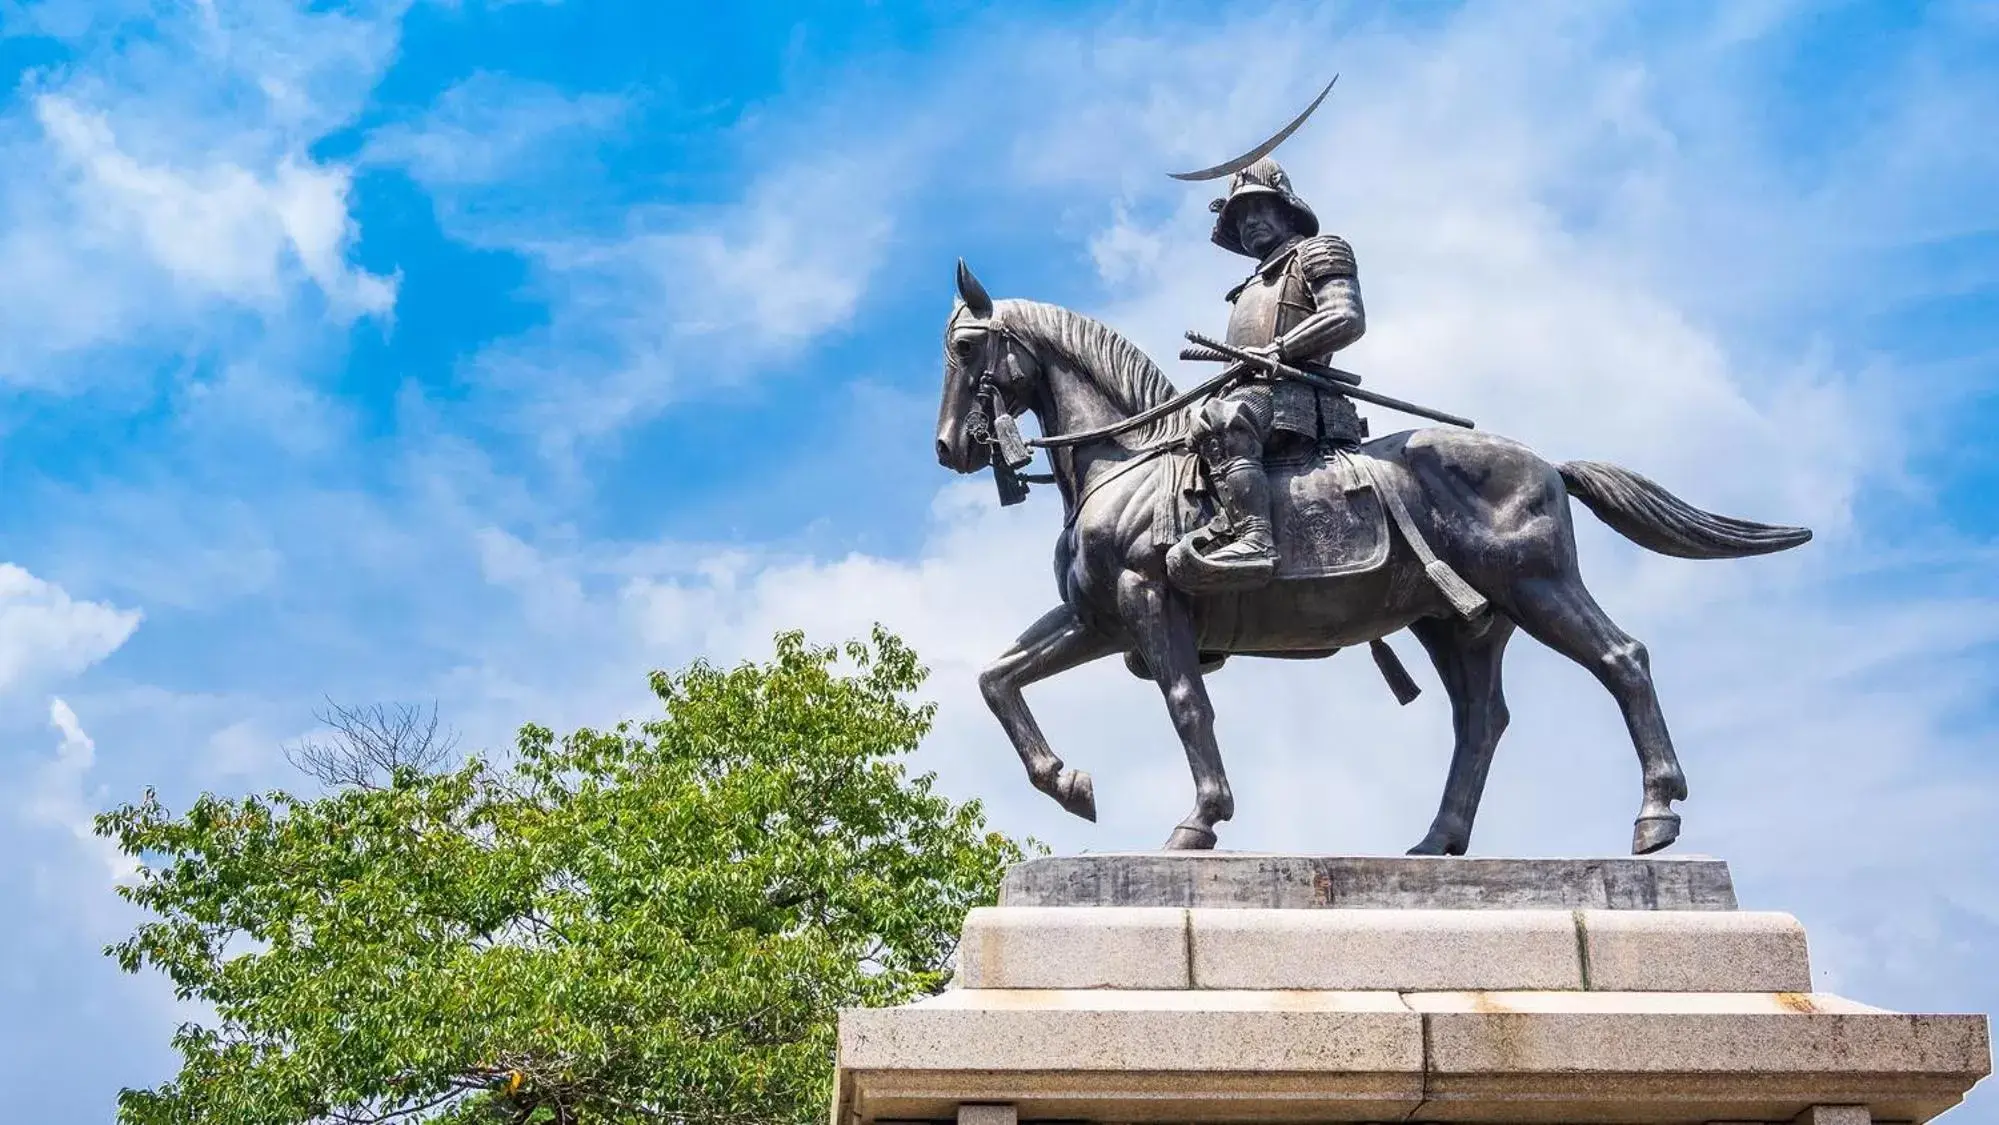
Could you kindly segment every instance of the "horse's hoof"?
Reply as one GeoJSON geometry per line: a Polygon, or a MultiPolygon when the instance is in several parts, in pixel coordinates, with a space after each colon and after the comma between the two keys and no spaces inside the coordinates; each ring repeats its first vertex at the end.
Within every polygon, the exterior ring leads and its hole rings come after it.
{"type": "Polygon", "coordinates": [[[1216,845],[1218,836],[1212,831],[1195,825],[1181,824],[1176,827],[1164,846],[1166,850],[1212,850],[1216,845]]]}
{"type": "Polygon", "coordinates": [[[1092,822],[1097,820],[1092,777],[1087,771],[1071,769],[1064,771],[1057,783],[1056,799],[1061,806],[1071,814],[1092,822]]]}
{"type": "Polygon", "coordinates": [[[1410,849],[1406,854],[1414,856],[1461,856],[1465,854],[1466,846],[1464,842],[1453,840],[1448,837],[1433,833],[1427,836],[1418,844],[1410,849]]]}
{"type": "Polygon", "coordinates": [[[1634,827],[1632,851],[1635,855],[1649,854],[1662,850],[1676,841],[1680,832],[1681,818],[1674,813],[1661,816],[1649,816],[1637,818],[1634,827]]]}

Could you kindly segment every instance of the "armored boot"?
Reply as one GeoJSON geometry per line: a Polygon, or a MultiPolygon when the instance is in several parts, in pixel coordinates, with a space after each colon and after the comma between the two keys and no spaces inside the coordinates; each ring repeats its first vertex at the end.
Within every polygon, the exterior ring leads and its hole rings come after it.
{"type": "Polygon", "coordinates": [[[1267,474],[1259,456],[1234,456],[1211,467],[1211,483],[1229,531],[1225,537],[1199,533],[1184,538],[1167,553],[1167,573],[1176,586],[1192,594],[1250,590],[1270,582],[1277,562],[1270,513],[1270,498],[1267,474]]]}

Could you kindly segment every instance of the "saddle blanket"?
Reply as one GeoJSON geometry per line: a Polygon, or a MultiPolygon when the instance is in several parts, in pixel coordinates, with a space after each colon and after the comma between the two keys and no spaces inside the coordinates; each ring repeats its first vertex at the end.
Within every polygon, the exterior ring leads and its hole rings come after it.
{"type": "MultiPolygon", "coordinates": [[[[1309,455],[1267,462],[1272,501],[1272,523],[1278,558],[1275,580],[1315,579],[1366,573],[1386,564],[1391,546],[1387,515],[1359,452],[1322,448],[1309,455]]],[[[1169,508],[1155,521],[1163,546],[1215,519],[1215,505],[1202,477],[1198,458],[1190,452],[1168,454],[1173,487],[1162,493],[1162,506],[1169,508]]]]}

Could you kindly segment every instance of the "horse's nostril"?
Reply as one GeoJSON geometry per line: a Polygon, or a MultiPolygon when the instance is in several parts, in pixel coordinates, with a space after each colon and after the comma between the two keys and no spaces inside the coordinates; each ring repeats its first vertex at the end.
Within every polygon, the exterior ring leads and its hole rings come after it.
{"type": "Polygon", "coordinates": [[[940,437],[935,443],[935,449],[937,458],[940,464],[948,465],[950,456],[950,451],[946,441],[940,437]]]}

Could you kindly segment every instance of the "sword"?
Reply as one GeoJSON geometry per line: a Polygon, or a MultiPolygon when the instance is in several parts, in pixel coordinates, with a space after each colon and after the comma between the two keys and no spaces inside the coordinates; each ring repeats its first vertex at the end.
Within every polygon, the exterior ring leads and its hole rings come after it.
{"type": "Polygon", "coordinates": [[[1446,424],[1472,429],[1476,426],[1470,419],[1425,407],[1376,392],[1342,381],[1321,376],[1269,357],[1261,356],[1193,332],[1187,332],[1184,337],[1197,346],[1233,361],[1238,365],[1256,368],[1273,377],[1293,379],[1322,390],[1446,424]]]}
{"type": "MultiPolygon", "coordinates": [[[[1357,374],[1317,363],[1300,362],[1294,365],[1309,374],[1357,386],[1361,384],[1362,378],[1357,374]]],[[[1193,346],[1181,350],[1179,358],[1186,361],[1236,363],[1231,356],[1203,346],[1193,346]]]]}

